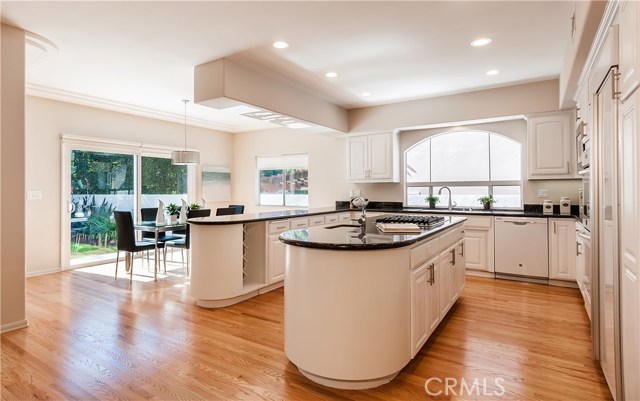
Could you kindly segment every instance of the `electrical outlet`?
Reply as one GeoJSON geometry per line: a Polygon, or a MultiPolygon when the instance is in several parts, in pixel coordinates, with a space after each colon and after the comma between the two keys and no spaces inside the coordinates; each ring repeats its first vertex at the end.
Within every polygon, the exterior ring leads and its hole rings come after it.
{"type": "Polygon", "coordinates": [[[538,192],[538,198],[547,198],[549,197],[549,193],[548,189],[539,189],[538,192]]]}
{"type": "Polygon", "coordinates": [[[42,191],[27,191],[27,199],[30,200],[38,200],[42,199],[42,191]]]}

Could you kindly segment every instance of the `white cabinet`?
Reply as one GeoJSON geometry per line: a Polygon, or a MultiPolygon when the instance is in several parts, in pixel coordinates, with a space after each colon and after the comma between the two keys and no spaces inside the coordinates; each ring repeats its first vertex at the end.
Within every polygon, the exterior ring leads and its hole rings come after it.
{"type": "Polygon", "coordinates": [[[439,292],[440,284],[438,255],[424,263],[415,269],[411,271],[411,342],[412,346],[411,355],[412,358],[416,355],[427,340],[429,336],[437,327],[440,321],[439,292]]]}
{"type": "Polygon", "coordinates": [[[290,220],[290,228],[291,230],[305,228],[309,227],[309,219],[307,218],[295,218],[290,220]]]}
{"type": "Polygon", "coordinates": [[[443,319],[452,305],[451,282],[453,274],[453,255],[455,251],[455,247],[451,247],[440,254],[439,261],[439,286],[438,284],[439,295],[440,319],[443,319]]]}
{"type": "Polygon", "coordinates": [[[469,270],[494,273],[494,221],[493,217],[475,216],[468,216],[465,224],[464,243],[464,252],[465,268],[469,270]]]}
{"type": "Polygon", "coordinates": [[[351,221],[351,213],[349,212],[341,212],[343,213],[339,213],[339,221],[343,223],[350,223],[351,221]]]}
{"type": "Polygon", "coordinates": [[[549,279],[558,280],[576,281],[576,259],[574,250],[576,249],[575,224],[573,219],[556,219],[550,218],[548,224],[549,252],[549,279]]]}
{"type": "Polygon", "coordinates": [[[329,215],[325,215],[325,224],[335,224],[339,223],[339,215],[337,214],[327,214],[329,215]]]}
{"type": "Polygon", "coordinates": [[[575,179],[574,157],[575,153],[574,149],[573,112],[562,112],[533,116],[529,117],[527,122],[528,174],[528,179],[575,179]]]}
{"type": "Polygon", "coordinates": [[[321,216],[313,216],[309,217],[309,227],[311,227],[323,225],[325,224],[325,216],[323,215],[319,215],[321,216]]]}
{"type": "Polygon", "coordinates": [[[271,222],[267,225],[268,232],[267,243],[267,284],[275,283],[284,280],[285,258],[285,245],[278,239],[279,234],[290,229],[290,221],[286,220],[281,220],[277,221],[271,222]]]}
{"type": "Polygon", "coordinates": [[[640,142],[638,128],[640,121],[640,91],[636,90],[631,96],[624,100],[620,106],[620,124],[619,183],[620,195],[619,222],[620,282],[620,308],[621,350],[624,390],[624,400],[640,400],[640,241],[640,216],[638,208],[640,201],[640,182],[638,159],[640,152],[640,142]]]}
{"type": "Polygon", "coordinates": [[[638,38],[639,31],[638,27],[640,8],[637,1],[626,0],[620,3],[619,16],[619,70],[620,74],[619,85],[619,90],[621,93],[621,99],[625,99],[640,86],[639,53],[640,40],[638,38]]]}
{"type": "Polygon", "coordinates": [[[465,244],[464,239],[459,241],[456,245],[456,262],[455,264],[456,268],[457,284],[457,288],[456,292],[458,297],[461,295],[465,285],[466,261],[465,248],[465,244]]]}
{"type": "Polygon", "coordinates": [[[354,136],[348,138],[348,180],[354,182],[399,182],[399,169],[398,136],[394,133],[383,133],[374,135],[354,136]]]}
{"type": "Polygon", "coordinates": [[[592,273],[593,269],[592,260],[592,252],[590,234],[587,230],[583,228],[579,222],[576,222],[576,279],[583,298],[586,311],[590,319],[592,319],[592,306],[591,302],[592,294],[592,273]]]}

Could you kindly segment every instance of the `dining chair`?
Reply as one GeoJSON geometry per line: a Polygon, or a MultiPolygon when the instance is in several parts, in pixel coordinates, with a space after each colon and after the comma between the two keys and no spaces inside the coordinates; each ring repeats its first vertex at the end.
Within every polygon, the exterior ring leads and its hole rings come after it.
{"type": "MultiPolygon", "coordinates": [[[[181,253],[183,250],[187,250],[186,265],[186,273],[189,277],[189,264],[190,258],[189,254],[190,244],[190,224],[187,224],[186,235],[184,238],[176,240],[170,241],[165,242],[164,254],[164,258],[166,262],[166,253],[168,247],[172,247],[181,249],[181,253]]],[[[211,209],[196,209],[187,211],[187,218],[205,217],[209,217],[211,214],[211,209]]],[[[184,255],[183,257],[183,265],[184,263],[184,255]]]]}
{"type": "MultiPolygon", "coordinates": [[[[113,211],[117,229],[117,252],[115,272],[115,278],[117,279],[118,266],[119,262],[119,251],[125,251],[126,253],[127,266],[129,264],[129,260],[131,260],[130,270],[130,282],[132,281],[133,269],[133,254],[136,252],[155,250],[155,245],[153,242],[145,241],[137,241],[136,239],[132,214],[128,211],[113,211]]],[[[164,243],[158,243],[158,248],[164,248],[164,243]]]]}
{"type": "MultiPolygon", "coordinates": [[[[165,232],[158,233],[158,244],[163,243],[167,241],[174,240],[178,239],[187,234],[183,229],[178,231],[170,232],[171,233],[165,232]]],[[[151,221],[155,221],[156,219],[158,208],[156,207],[151,207],[147,208],[141,208],[140,213],[141,221],[145,222],[151,221]]],[[[144,230],[141,234],[141,239],[144,241],[148,241],[155,242],[155,233],[151,232],[144,232],[144,230]]],[[[149,251],[146,254],[147,260],[148,265],[149,263],[149,251]]]]}
{"type": "Polygon", "coordinates": [[[243,214],[244,212],[244,205],[230,205],[227,207],[231,208],[235,208],[236,209],[236,213],[234,214],[243,214]]]}
{"type": "Polygon", "coordinates": [[[216,211],[216,216],[231,215],[237,214],[236,212],[236,208],[234,207],[228,207],[226,208],[218,208],[216,211]]]}

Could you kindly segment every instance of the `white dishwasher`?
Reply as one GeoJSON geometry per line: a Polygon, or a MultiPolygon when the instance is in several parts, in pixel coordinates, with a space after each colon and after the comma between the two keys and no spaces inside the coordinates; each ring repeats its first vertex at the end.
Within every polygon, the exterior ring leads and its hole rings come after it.
{"type": "Polygon", "coordinates": [[[538,278],[548,278],[548,241],[547,218],[515,217],[495,217],[495,270],[496,274],[514,275],[538,278]]]}

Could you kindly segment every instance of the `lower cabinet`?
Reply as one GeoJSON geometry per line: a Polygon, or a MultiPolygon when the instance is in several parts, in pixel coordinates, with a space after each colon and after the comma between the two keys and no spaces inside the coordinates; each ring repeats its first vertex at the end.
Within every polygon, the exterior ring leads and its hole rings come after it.
{"type": "Polygon", "coordinates": [[[576,281],[576,244],[575,223],[573,219],[558,219],[550,218],[548,222],[549,254],[549,279],[557,280],[576,281]]]}
{"type": "Polygon", "coordinates": [[[464,241],[462,237],[462,231],[459,227],[454,241],[450,241],[452,232],[445,233],[441,236],[418,245],[412,249],[411,258],[411,263],[414,267],[411,271],[411,358],[416,355],[461,294],[465,283],[464,241]],[[443,252],[441,246],[446,246],[443,252]]]}
{"type": "Polygon", "coordinates": [[[495,271],[494,262],[494,224],[493,217],[476,216],[468,216],[465,224],[464,245],[464,250],[465,268],[469,270],[479,271],[492,273],[495,271]]]}
{"type": "Polygon", "coordinates": [[[279,239],[279,234],[290,229],[290,223],[287,219],[280,221],[275,221],[267,224],[268,235],[267,240],[267,284],[270,284],[284,280],[285,258],[285,245],[279,239]]]}

